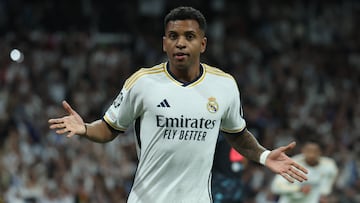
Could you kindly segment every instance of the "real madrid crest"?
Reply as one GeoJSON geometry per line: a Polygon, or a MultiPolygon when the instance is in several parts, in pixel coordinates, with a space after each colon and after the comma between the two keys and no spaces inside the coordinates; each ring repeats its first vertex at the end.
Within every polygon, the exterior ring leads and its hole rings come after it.
{"type": "Polygon", "coordinates": [[[209,98],[208,99],[207,108],[210,113],[216,113],[218,111],[219,107],[218,103],[216,102],[216,98],[212,97],[211,97],[209,98]]]}

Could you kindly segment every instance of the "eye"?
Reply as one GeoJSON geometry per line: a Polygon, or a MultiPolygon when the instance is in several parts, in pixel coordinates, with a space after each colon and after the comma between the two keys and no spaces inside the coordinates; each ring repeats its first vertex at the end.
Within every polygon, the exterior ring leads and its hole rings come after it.
{"type": "Polygon", "coordinates": [[[169,33],[168,36],[169,39],[173,40],[177,39],[177,34],[175,33],[169,33]]]}
{"type": "Polygon", "coordinates": [[[186,37],[187,41],[188,39],[189,41],[194,39],[195,37],[195,35],[193,34],[187,34],[186,37]]]}

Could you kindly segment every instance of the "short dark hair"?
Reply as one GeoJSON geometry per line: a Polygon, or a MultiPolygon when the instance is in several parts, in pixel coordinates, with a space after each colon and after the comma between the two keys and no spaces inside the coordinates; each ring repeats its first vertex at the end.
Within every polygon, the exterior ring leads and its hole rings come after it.
{"type": "Polygon", "coordinates": [[[165,29],[167,25],[170,21],[183,20],[194,20],[198,22],[199,26],[200,29],[205,33],[207,25],[206,20],[203,14],[198,10],[192,7],[188,7],[182,6],[183,7],[179,7],[175,8],[169,12],[166,16],[164,20],[164,25],[165,29]]]}

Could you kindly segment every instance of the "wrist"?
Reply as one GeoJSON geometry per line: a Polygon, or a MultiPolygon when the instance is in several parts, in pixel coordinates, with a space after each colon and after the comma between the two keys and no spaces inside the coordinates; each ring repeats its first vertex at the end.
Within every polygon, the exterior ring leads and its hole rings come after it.
{"type": "Polygon", "coordinates": [[[271,152],[270,150],[266,150],[262,152],[259,159],[259,163],[263,165],[265,165],[266,161],[266,160],[268,156],[271,152]]]}
{"type": "Polygon", "coordinates": [[[84,123],[84,130],[85,128],[84,133],[81,134],[81,136],[87,136],[88,127],[87,123],[84,123]]]}

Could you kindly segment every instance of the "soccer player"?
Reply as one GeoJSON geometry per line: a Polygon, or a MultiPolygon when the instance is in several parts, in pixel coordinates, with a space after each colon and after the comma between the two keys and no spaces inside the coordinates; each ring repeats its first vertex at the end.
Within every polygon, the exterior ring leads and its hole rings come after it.
{"type": "Polygon", "coordinates": [[[308,181],[301,183],[288,184],[288,182],[283,180],[280,176],[275,176],[271,186],[272,193],[279,195],[279,203],[323,203],[328,202],[328,196],[331,192],[336,178],[338,173],[338,169],[336,163],[332,158],[328,157],[322,156],[322,151],[321,144],[318,140],[310,139],[303,145],[301,154],[294,156],[293,159],[304,166],[308,169],[308,181]]]}
{"type": "Polygon", "coordinates": [[[271,151],[261,146],[254,137],[246,128],[246,123],[242,116],[239,92],[236,82],[232,76],[218,69],[200,62],[200,56],[206,49],[207,39],[205,35],[206,21],[202,13],[191,7],[178,7],[169,12],[164,20],[165,32],[163,39],[163,51],[167,53],[168,61],[152,67],[140,69],[127,79],[117,97],[101,119],[86,124],[79,114],[64,100],[63,105],[69,115],[49,120],[50,129],[56,129],[57,134],[67,134],[68,138],[76,134],[97,142],[107,142],[112,140],[120,133],[124,132],[133,123],[135,127],[139,162],[132,188],[128,198],[128,202],[165,203],[173,202],[180,203],[211,203],[211,171],[215,147],[219,131],[223,131],[228,142],[240,153],[250,159],[261,163],[273,171],[282,175],[290,182],[306,180],[306,169],[287,156],[284,152],[296,146],[294,142],[271,151]]]}

